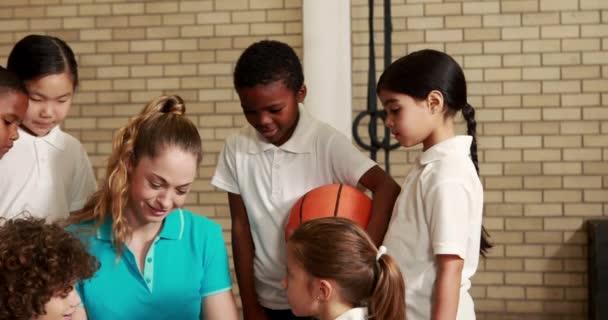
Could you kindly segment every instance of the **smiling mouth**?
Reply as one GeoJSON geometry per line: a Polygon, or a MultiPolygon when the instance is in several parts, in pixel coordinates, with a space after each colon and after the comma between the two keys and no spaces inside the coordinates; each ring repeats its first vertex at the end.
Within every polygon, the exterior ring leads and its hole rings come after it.
{"type": "Polygon", "coordinates": [[[153,214],[157,216],[161,216],[165,214],[169,210],[159,209],[150,205],[146,203],[147,206],[151,209],[153,214]]]}
{"type": "Polygon", "coordinates": [[[275,135],[278,131],[278,129],[276,128],[269,130],[260,130],[261,135],[265,137],[271,137],[275,135]]]}

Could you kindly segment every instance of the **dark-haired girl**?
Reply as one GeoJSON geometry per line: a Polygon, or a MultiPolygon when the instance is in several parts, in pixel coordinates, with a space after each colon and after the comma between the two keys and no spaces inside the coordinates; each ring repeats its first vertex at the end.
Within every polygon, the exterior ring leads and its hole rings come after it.
{"type": "Polygon", "coordinates": [[[427,319],[475,319],[473,300],[468,291],[471,285],[470,279],[476,271],[480,253],[485,253],[490,247],[482,228],[483,190],[478,174],[477,148],[475,136],[476,126],[473,107],[467,101],[466,82],[462,69],[448,54],[432,50],[422,50],[398,59],[385,70],[378,82],[377,92],[386,112],[385,124],[402,146],[409,147],[422,144],[422,152],[402,186],[402,192],[396,203],[389,228],[384,241],[385,245],[397,261],[406,280],[407,320],[427,319]],[[454,117],[461,112],[467,124],[467,135],[455,135],[454,117]]]}
{"type": "Polygon", "coordinates": [[[45,35],[28,35],[16,43],[8,56],[7,69],[15,74],[25,85],[29,99],[29,105],[18,130],[19,140],[15,141],[13,148],[0,162],[0,195],[0,216],[12,218],[23,213],[36,217],[54,220],[66,217],[69,213],[80,210],[89,196],[95,191],[96,185],[95,177],[85,149],[77,139],[61,130],[60,126],[69,112],[78,82],[77,63],[73,52],[66,42],[58,38],[45,35]]]}

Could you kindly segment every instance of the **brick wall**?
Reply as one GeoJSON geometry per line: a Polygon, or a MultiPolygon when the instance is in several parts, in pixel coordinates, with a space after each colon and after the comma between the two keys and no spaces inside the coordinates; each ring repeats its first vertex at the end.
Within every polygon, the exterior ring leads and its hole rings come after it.
{"type": "MultiPolygon", "coordinates": [[[[472,289],[480,319],[584,319],[586,302],[586,261],[584,223],[585,219],[608,215],[608,112],[606,108],[608,97],[608,2],[601,0],[531,0],[497,1],[402,0],[393,2],[393,58],[427,47],[448,51],[463,65],[469,82],[470,101],[478,110],[481,167],[486,194],[486,224],[496,245],[489,258],[482,261],[472,289]]],[[[206,153],[187,207],[222,224],[229,243],[230,221],[225,194],[214,189],[209,182],[214,170],[217,154],[228,134],[245,123],[232,84],[231,73],[234,62],[242,50],[255,40],[271,38],[288,42],[301,54],[301,0],[146,1],[142,0],[2,0],[0,4],[0,63],[4,65],[12,44],[28,33],[48,33],[65,39],[77,53],[82,81],[64,128],[84,142],[100,178],[111,146],[112,135],[150,99],[162,93],[178,93],[186,99],[190,117],[199,125],[206,153]]],[[[365,108],[367,57],[367,0],[352,0],[353,56],[353,104],[356,111],[365,108]]],[[[391,171],[401,183],[419,150],[400,150],[391,154],[391,171]]],[[[378,67],[382,69],[381,2],[377,7],[378,67]]]]}

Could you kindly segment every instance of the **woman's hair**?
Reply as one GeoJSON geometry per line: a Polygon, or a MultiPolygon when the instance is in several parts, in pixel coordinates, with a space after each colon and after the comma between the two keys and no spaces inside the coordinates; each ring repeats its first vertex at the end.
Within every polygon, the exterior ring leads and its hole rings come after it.
{"type": "Polygon", "coordinates": [[[106,170],[106,175],[98,191],[91,196],[81,211],[70,215],[67,224],[73,224],[88,221],[95,221],[98,226],[104,222],[108,216],[112,216],[112,229],[113,241],[116,245],[118,256],[120,256],[122,244],[132,232],[125,217],[125,210],[129,200],[129,166],[135,167],[140,159],[144,157],[154,158],[168,147],[176,147],[197,157],[197,164],[202,160],[202,150],[201,139],[196,125],[185,116],[186,107],[182,98],[176,95],[170,96],[161,96],[149,102],[137,116],[131,119],[125,127],[121,128],[114,140],[112,150],[106,170]]]}
{"type": "Polygon", "coordinates": [[[0,319],[27,320],[45,314],[45,304],[53,297],[66,295],[70,292],[77,281],[91,278],[98,268],[97,260],[87,253],[81,242],[57,224],[45,224],[44,219],[26,218],[22,219],[6,220],[0,229],[0,319]]]}
{"type": "Polygon", "coordinates": [[[288,45],[278,41],[266,40],[255,43],[248,47],[240,56],[236,64],[234,72],[234,85],[237,90],[241,88],[250,88],[259,85],[265,85],[275,81],[282,80],[288,89],[292,90],[295,94],[301,88],[304,82],[304,77],[301,63],[298,57],[292,48],[288,45]]]}
{"type": "Polygon", "coordinates": [[[15,92],[22,93],[28,95],[27,90],[23,82],[17,75],[10,71],[0,66],[0,94],[4,94],[8,92],[15,92]]]}
{"type": "MultiPolygon", "coordinates": [[[[471,159],[479,176],[479,170],[477,148],[475,110],[467,101],[467,87],[464,72],[455,60],[447,54],[436,50],[424,49],[407,55],[393,62],[383,73],[378,81],[377,92],[386,90],[407,95],[417,100],[425,100],[429,93],[434,90],[441,92],[445,101],[446,116],[453,117],[458,111],[462,112],[463,117],[467,124],[467,134],[473,138],[470,149],[471,159]]],[[[488,232],[482,227],[480,246],[480,252],[484,256],[492,246],[488,239],[488,232]]]]}
{"type": "Polygon", "coordinates": [[[56,37],[44,35],[28,35],[16,43],[9,55],[7,65],[7,69],[15,73],[24,81],[36,79],[45,76],[53,74],[60,74],[64,72],[68,72],[72,79],[74,88],[76,88],[78,83],[78,75],[77,64],[74,53],[68,45],[62,40],[56,37]]]}
{"type": "Polygon", "coordinates": [[[341,297],[344,302],[356,307],[367,306],[371,315],[375,319],[392,320],[403,320],[405,316],[405,284],[398,266],[390,256],[383,254],[377,260],[378,250],[363,229],[350,220],[343,218],[331,217],[311,220],[304,223],[297,228],[288,241],[298,262],[308,273],[317,278],[334,280],[340,288],[341,297]]]}

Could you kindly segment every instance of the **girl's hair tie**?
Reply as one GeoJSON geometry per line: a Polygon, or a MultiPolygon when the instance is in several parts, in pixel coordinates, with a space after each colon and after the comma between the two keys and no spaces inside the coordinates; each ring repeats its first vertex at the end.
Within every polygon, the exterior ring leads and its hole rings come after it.
{"type": "Polygon", "coordinates": [[[379,247],[378,252],[376,256],[376,261],[380,261],[379,260],[382,256],[383,255],[387,253],[387,248],[383,245],[379,247]]]}

